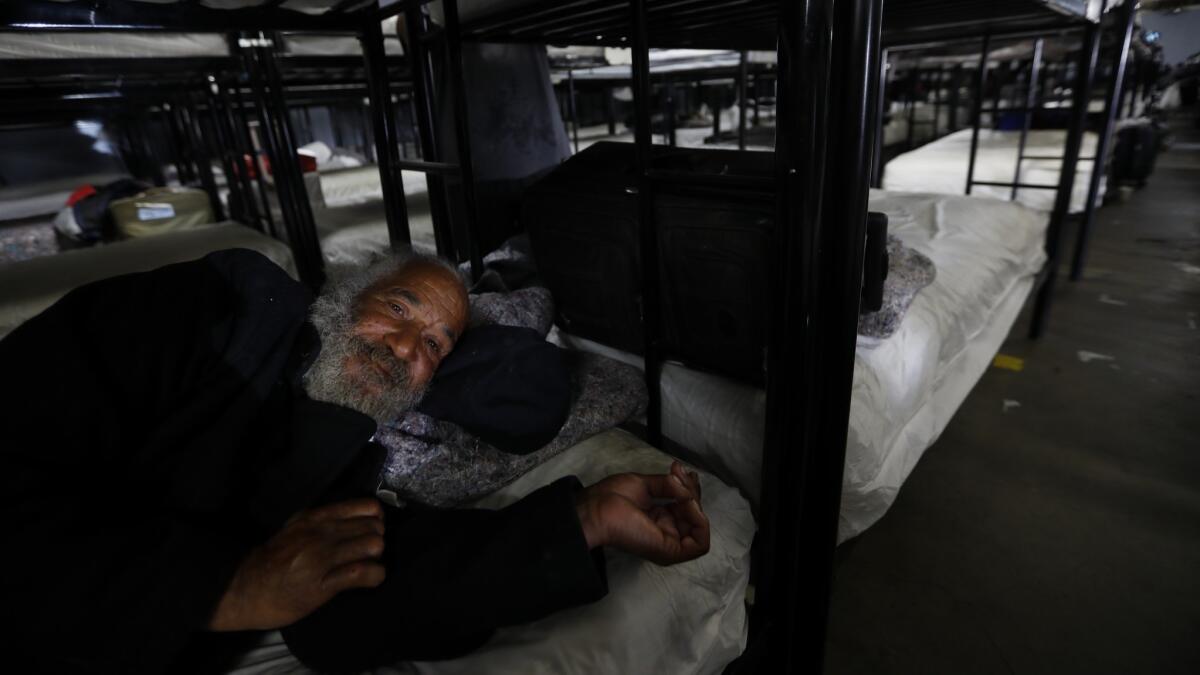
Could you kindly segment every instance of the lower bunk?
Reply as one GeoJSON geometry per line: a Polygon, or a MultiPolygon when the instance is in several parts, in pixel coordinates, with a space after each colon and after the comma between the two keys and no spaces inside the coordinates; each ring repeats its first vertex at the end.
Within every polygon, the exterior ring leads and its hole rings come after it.
{"type": "MultiPolygon", "coordinates": [[[[374,670],[379,673],[465,674],[588,673],[718,673],[744,650],[747,637],[746,591],[749,578],[750,548],[756,526],[747,501],[733,488],[709,474],[701,473],[704,509],[710,520],[711,542],[709,554],[690,562],[665,568],[615,551],[607,552],[608,595],[595,603],[563,611],[532,623],[501,629],[482,648],[463,658],[435,662],[408,662],[374,670]]],[[[500,508],[563,476],[576,474],[585,485],[617,472],[660,473],[666,471],[673,459],[624,431],[613,428],[580,442],[473,505],[485,508],[500,508]]],[[[271,632],[241,658],[230,672],[240,675],[309,672],[289,651],[278,632],[271,632]]]]}

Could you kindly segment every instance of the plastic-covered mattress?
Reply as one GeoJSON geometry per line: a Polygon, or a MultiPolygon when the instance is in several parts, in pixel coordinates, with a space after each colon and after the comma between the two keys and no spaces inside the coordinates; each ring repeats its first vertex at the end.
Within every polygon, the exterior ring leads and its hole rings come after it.
{"type": "MultiPolygon", "coordinates": [[[[963,129],[896,157],[884,167],[883,188],[890,191],[964,194],[968,169],[972,130],[963,129]]],[[[1011,182],[1015,174],[1020,131],[981,130],[974,175],[977,181],[1011,182]]],[[[1025,151],[1026,156],[1053,157],[1062,156],[1066,137],[1066,130],[1030,130],[1025,151]]],[[[1062,162],[1053,159],[1026,159],[1022,164],[1021,183],[1057,186],[1062,162]]],[[[1093,162],[1081,160],[1078,164],[1070,209],[1072,213],[1081,212],[1085,205],[1093,162]]],[[[1036,210],[1051,211],[1055,200],[1056,190],[1021,188],[1015,200],[1036,210]]],[[[975,185],[972,195],[1009,199],[1011,188],[975,185]]],[[[1088,131],[1084,137],[1080,157],[1094,157],[1098,136],[1088,131]]]]}
{"type": "Polygon", "coordinates": [[[231,248],[246,248],[260,252],[296,278],[297,273],[290,249],[283,243],[238,223],[224,223],[72,251],[0,266],[0,336],[5,335],[26,320],[36,315],[72,289],[93,281],[122,274],[149,270],[167,264],[196,259],[214,251],[231,248]]]}
{"type": "MultiPolygon", "coordinates": [[[[748,503],[738,492],[710,475],[701,473],[704,508],[711,521],[711,551],[699,560],[664,568],[611,550],[607,556],[609,595],[596,603],[563,611],[529,624],[502,629],[478,651],[464,658],[438,662],[405,663],[375,671],[383,673],[420,673],[428,675],[553,673],[558,674],[624,673],[717,674],[746,647],[747,626],[744,599],[749,576],[750,548],[755,526],[748,503]]],[[[477,504],[484,508],[499,508],[562,476],[575,474],[587,485],[615,472],[634,471],[648,473],[665,471],[672,459],[621,430],[608,430],[569,449],[477,504]]],[[[256,649],[246,654],[233,672],[242,675],[307,672],[289,653],[277,633],[269,633],[256,649]]]]}
{"type": "MultiPolygon", "coordinates": [[[[1012,203],[982,198],[872,191],[870,208],[889,213],[889,230],[905,244],[931,257],[937,269],[937,279],[917,295],[896,333],[883,341],[859,337],[855,366],[838,541],[856,536],[883,516],[918,459],[937,438],[988,365],[1010,330],[1045,259],[1043,244],[1047,215],[1012,203]]],[[[759,495],[765,399],[763,390],[669,362],[662,372],[663,433],[695,454],[701,463],[742,490],[756,503],[759,495]]],[[[560,333],[562,344],[608,355],[639,366],[642,359],[560,333]]]]}

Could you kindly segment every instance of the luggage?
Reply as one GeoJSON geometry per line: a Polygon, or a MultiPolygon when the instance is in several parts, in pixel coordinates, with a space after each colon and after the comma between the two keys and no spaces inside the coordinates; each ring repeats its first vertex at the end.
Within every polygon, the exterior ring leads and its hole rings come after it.
{"type": "MultiPolygon", "coordinates": [[[[664,348],[670,358],[754,383],[763,382],[769,309],[771,305],[770,267],[776,209],[774,188],[659,185],[656,189],[654,225],[659,248],[664,348]]],[[[569,333],[637,354],[643,353],[640,240],[638,232],[635,149],[632,144],[600,142],[571,158],[528,190],[522,208],[522,224],[528,230],[540,274],[555,297],[558,324],[569,333]]],[[[773,153],[654,147],[653,168],[659,170],[769,178],[773,177],[773,153]]],[[[882,284],[881,273],[867,275],[882,284]]]]}
{"type": "Polygon", "coordinates": [[[119,179],[105,185],[85,185],[75,191],[68,200],[66,207],[57,214],[54,222],[55,232],[60,248],[65,250],[90,246],[102,242],[112,241],[117,238],[117,230],[110,212],[111,205],[118,200],[134,195],[148,188],[147,184],[131,179],[119,179]]]}
{"type": "Polygon", "coordinates": [[[1114,148],[1112,170],[1114,179],[1119,183],[1131,183],[1142,187],[1153,171],[1158,151],[1157,132],[1151,124],[1136,124],[1119,129],[1116,134],[1117,138],[1114,148]]]}
{"type": "Polygon", "coordinates": [[[202,190],[180,187],[155,187],[128,198],[112,201],[110,211],[118,232],[125,238],[135,238],[188,229],[215,222],[208,194],[202,190]]]}

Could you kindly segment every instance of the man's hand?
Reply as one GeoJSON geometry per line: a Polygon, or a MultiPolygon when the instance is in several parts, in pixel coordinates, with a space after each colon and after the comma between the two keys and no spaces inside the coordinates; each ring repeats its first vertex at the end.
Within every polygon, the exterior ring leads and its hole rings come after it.
{"type": "Polygon", "coordinates": [[[376,499],[359,499],[299,513],[268,541],[251,551],[238,567],[209,624],[212,631],[265,630],[287,626],[310,614],[343,590],[378,586],[385,578],[385,569],[378,561],[384,549],[382,508],[376,499]]]}
{"type": "Polygon", "coordinates": [[[613,475],[581,491],[577,499],[577,510],[589,548],[606,545],[634,554],[661,565],[670,565],[698,558],[708,552],[710,541],[709,522],[700,505],[700,484],[695,472],[687,472],[679,462],[673,462],[669,474],[651,475],[630,473],[613,475]]]}

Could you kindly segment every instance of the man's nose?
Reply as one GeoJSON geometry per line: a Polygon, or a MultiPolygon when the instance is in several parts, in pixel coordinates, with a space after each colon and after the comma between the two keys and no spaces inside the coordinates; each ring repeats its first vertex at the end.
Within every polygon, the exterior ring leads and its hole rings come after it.
{"type": "Polygon", "coordinates": [[[385,344],[390,349],[397,359],[404,361],[412,361],[416,360],[420,336],[420,332],[414,326],[406,323],[387,333],[384,337],[385,344]]]}

